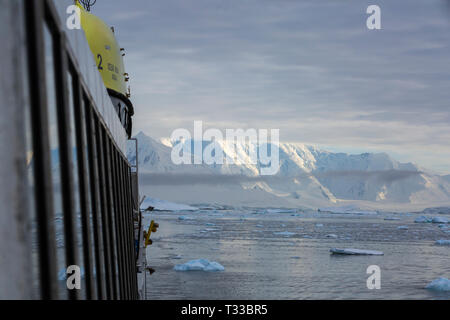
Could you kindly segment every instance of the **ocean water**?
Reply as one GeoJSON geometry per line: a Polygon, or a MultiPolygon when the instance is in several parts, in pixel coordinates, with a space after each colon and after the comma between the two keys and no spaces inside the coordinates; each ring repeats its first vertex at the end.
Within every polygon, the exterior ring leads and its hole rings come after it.
{"type": "Polygon", "coordinates": [[[152,218],[161,225],[156,234],[152,234],[153,244],[147,248],[147,261],[156,271],[152,276],[147,275],[146,299],[395,299],[450,299],[450,292],[442,292],[425,289],[426,285],[436,278],[445,277],[450,279],[450,247],[434,245],[437,239],[450,239],[450,234],[436,224],[426,223],[413,223],[418,214],[383,213],[365,214],[337,214],[283,210],[247,209],[241,210],[231,209],[219,210],[211,208],[192,212],[154,212],[145,216],[147,225],[152,218]],[[216,261],[225,267],[224,272],[174,271],[174,265],[201,258],[216,261]],[[334,255],[329,252],[332,247],[375,250],[384,251],[384,256],[348,256],[334,255]],[[369,276],[366,272],[370,265],[379,265],[381,272],[381,289],[368,289],[366,282],[369,276]],[[384,220],[393,217],[400,220],[384,220]]]}

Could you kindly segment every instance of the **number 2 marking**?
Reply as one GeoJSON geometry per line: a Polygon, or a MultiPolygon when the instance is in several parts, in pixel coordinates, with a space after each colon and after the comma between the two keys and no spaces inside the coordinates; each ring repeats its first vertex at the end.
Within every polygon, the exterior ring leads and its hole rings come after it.
{"type": "Polygon", "coordinates": [[[98,70],[103,70],[102,63],[102,57],[99,53],[97,56],[97,57],[99,60],[98,66],[98,70]]]}

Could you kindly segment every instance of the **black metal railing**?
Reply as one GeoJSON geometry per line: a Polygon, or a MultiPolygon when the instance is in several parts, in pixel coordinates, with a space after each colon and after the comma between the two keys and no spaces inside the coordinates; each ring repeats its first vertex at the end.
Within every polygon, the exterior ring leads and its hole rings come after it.
{"type": "Polygon", "coordinates": [[[30,126],[33,137],[33,162],[34,194],[32,198],[35,204],[36,248],[38,298],[47,299],[138,299],[135,250],[134,246],[133,211],[131,187],[131,171],[130,164],[116,143],[98,111],[89,89],[83,79],[77,60],[70,47],[53,2],[49,0],[23,0],[26,20],[27,50],[29,93],[31,108],[30,126]],[[60,261],[64,261],[64,266],[82,264],[84,275],[81,290],[69,290],[58,276],[60,261]],[[56,104],[56,123],[50,122],[52,108],[48,107],[52,103],[56,104]],[[60,236],[54,220],[63,219],[63,226],[60,236]],[[46,88],[50,79],[54,79],[54,93],[46,88]],[[50,55],[54,76],[46,68],[50,55]],[[53,134],[57,135],[57,148],[51,144],[53,134]],[[50,31],[50,40],[44,34],[44,28],[50,31]],[[50,41],[53,49],[49,51],[46,41],[50,41]],[[61,205],[54,200],[60,196],[61,205]],[[59,177],[60,183],[55,183],[55,177],[59,177]],[[59,237],[63,240],[63,244],[58,243],[59,237]]]}

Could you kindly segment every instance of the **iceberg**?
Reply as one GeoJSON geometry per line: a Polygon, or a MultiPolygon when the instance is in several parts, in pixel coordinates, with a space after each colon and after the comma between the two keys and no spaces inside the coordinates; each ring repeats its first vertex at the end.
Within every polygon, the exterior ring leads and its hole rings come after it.
{"type": "Polygon", "coordinates": [[[295,235],[295,233],[286,231],[282,232],[275,232],[272,234],[277,235],[285,236],[287,237],[295,235]]]}
{"type": "Polygon", "coordinates": [[[433,217],[431,222],[434,223],[447,224],[448,222],[448,220],[442,217],[433,217]]]}
{"type": "Polygon", "coordinates": [[[427,289],[439,291],[450,291],[450,280],[442,277],[434,280],[425,287],[427,289]]]}
{"type": "Polygon", "coordinates": [[[337,248],[333,248],[329,250],[334,254],[351,255],[384,255],[384,253],[380,251],[370,250],[366,250],[347,248],[343,249],[337,248]]]}
{"type": "Polygon", "coordinates": [[[450,246],[450,240],[438,240],[434,243],[437,245],[439,245],[446,246],[444,245],[450,246]]]}
{"type": "Polygon", "coordinates": [[[180,216],[179,215],[178,220],[194,220],[194,218],[189,216],[180,216]]]}
{"type": "Polygon", "coordinates": [[[174,268],[175,271],[205,271],[209,272],[220,271],[224,271],[225,269],[222,265],[217,262],[213,261],[210,261],[206,259],[199,259],[195,260],[192,260],[183,264],[175,265],[174,268]]]}
{"type": "Polygon", "coordinates": [[[417,218],[413,221],[416,223],[430,223],[432,222],[432,218],[429,218],[425,216],[421,216],[417,218]]]}

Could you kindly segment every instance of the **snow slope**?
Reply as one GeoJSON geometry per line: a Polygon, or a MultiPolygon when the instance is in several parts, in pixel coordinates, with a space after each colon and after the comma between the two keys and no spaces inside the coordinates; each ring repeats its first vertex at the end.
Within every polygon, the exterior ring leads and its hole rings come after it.
{"type": "MultiPolygon", "coordinates": [[[[274,176],[259,176],[261,165],[248,163],[248,150],[259,150],[257,145],[225,141],[218,141],[222,151],[228,156],[234,149],[237,153],[238,162],[209,165],[173,164],[171,160],[171,147],[174,142],[167,139],[160,141],[151,138],[140,132],[136,137],[139,142],[139,160],[141,188],[151,197],[190,204],[199,203],[212,203],[257,206],[309,207],[316,208],[337,205],[356,205],[363,209],[368,207],[372,209],[384,206],[406,206],[423,209],[427,207],[446,206],[450,204],[450,180],[446,177],[431,174],[411,163],[400,163],[384,153],[367,153],[355,155],[328,152],[309,145],[297,143],[280,143],[279,148],[280,160],[278,173],[274,176]]],[[[135,159],[134,151],[131,145],[128,150],[128,157],[132,163],[135,159]]],[[[193,141],[184,141],[185,145],[192,150],[193,141]]],[[[209,143],[203,142],[204,148],[209,143]]]]}

